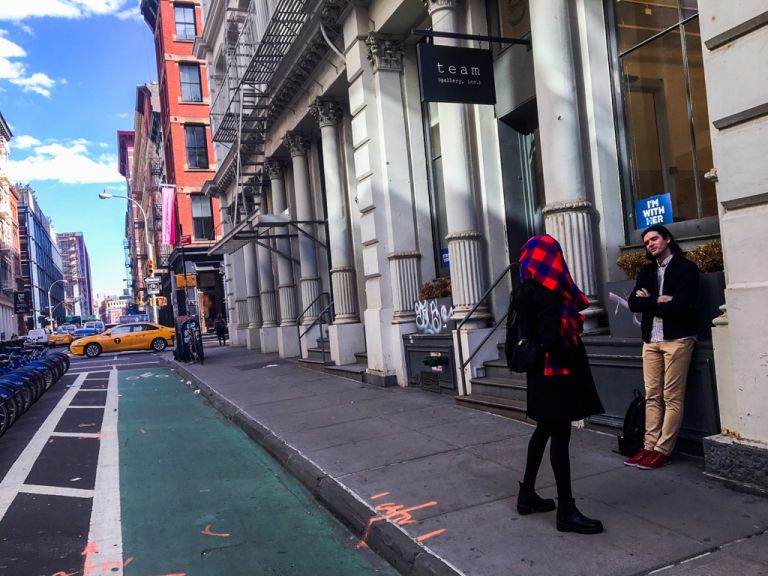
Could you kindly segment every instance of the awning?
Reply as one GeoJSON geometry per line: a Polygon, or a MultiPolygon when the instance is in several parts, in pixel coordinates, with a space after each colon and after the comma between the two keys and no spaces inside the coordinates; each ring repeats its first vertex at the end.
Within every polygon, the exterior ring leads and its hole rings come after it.
{"type": "Polygon", "coordinates": [[[250,222],[244,221],[231,230],[226,234],[206,253],[210,256],[217,255],[230,255],[258,237],[258,232],[253,229],[250,222]]]}
{"type": "Polygon", "coordinates": [[[239,224],[224,236],[208,251],[207,255],[219,255],[232,254],[248,243],[257,240],[264,232],[267,228],[289,226],[291,222],[288,217],[281,215],[256,213],[247,220],[239,224]]]}

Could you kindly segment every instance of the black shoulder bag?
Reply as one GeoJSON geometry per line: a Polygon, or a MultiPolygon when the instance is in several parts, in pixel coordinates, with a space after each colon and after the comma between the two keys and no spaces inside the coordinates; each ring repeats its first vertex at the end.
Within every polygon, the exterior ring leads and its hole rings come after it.
{"type": "Polygon", "coordinates": [[[534,366],[537,356],[537,346],[533,336],[533,331],[529,325],[530,321],[529,314],[521,313],[520,300],[520,287],[518,287],[510,294],[510,303],[507,318],[505,352],[507,364],[511,371],[521,373],[526,372],[534,366]]]}

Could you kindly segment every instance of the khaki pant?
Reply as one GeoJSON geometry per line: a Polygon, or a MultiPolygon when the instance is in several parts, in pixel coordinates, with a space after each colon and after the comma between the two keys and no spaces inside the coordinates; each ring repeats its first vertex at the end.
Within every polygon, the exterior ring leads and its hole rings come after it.
{"type": "Polygon", "coordinates": [[[644,446],[646,450],[655,450],[666,455],[670,455],[674,447],[682,421],[687,374],[695,343],[692,338],[680,341],[667,341],[644,344],[642,353],[646,403],[646,416],[644,446]]]}

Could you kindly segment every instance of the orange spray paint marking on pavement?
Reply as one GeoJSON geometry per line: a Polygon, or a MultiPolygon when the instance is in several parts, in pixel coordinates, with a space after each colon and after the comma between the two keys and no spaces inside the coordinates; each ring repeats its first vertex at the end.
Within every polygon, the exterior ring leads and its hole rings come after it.
{"type": "Polygon", "coordinates": [[[133,562],[134,558],[130,557],[123,562],[116,560],[108,561],[101,563],[94,563],[92,557],[93,555],[98,553],[95,543],[89,542],[84,549],[81,555],[85,557],[84,575],[88,576],[97,571],[105,573],[111,573],[127,566],[133,562]]]}
{"type": "Polygon", "coordinates": [[[382,521],[389,521],[399,526],[418,523],[413,518],[411,513],[418,510],[437,505],[438,501],[430,501],[407,508],[404,505],[391,502],[377,505],[374,509],[379,514],[371,518],[368,522],[360,542],[356,545],[357,550],[367,546],[367,539],[370,533],[370,529],[374,523],[382,521]]]}
{"type": "Polygon", "coordinates": [[[220,537],[229,537],[231,533],[221,533],[213,532],[211,529],[211,525],[209,524],[200,532],[204,535],[220,537]]]}
{"type": "Polygon", "coordinates": [[[384,492],[377,494],[370,497],[371,500],[375,500],[388,495],[391,494],[388,492],[384,492]]]}
{"type": "Polygon", "coordinates": [[[435,531],[418,536],[416,539],[417,542],[422,542],[428,539],[438,535],[441,534],[447,530],[444,529],[440,529],[435,531]]]}
{"type": "Polygon", "coordinates": [[[54,576],[75,576],[79,573],[77,571],[69,573],[63,572],[64,571],[60,571],[53,574],[51,575],[54,576]]]}

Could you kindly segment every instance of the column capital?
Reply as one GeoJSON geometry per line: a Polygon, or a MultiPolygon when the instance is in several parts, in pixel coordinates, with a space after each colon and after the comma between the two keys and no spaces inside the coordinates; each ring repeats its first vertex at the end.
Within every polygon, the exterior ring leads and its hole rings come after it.
{"type": "Polygon", "coordinates": [[[459,7],[461,0],[422,0],[430,15],[439,10],[446,9],[455,9],[459,7]]]}
{"type": "Polygon", "coordinates": [[[305,156],[310,146],[310,142],[304,133],[297,131],[290,131],[285,133],[284,142],[288,148],[292,157],[305,156]]]}
{"type": "Polygon", "coordinates": [[[401,38],[392,36],[388,36],[372,32],[367,37],[365,41],[368,48],[368,52],[367,59],[373,63],[375,71],[380,70],[386,70],[399,72],[403,70],[403,43],[401,38]]]}
{"type": "Polygon", "coordinates": [[[317,98],[310,107],[310,111],[318,122],[321,128],[328,126],[337,126],[342,118],[343,110],[340,104],[335,100],[327,98],[317,98]]]}
{"type": "Polygon", "coordinates": [[[270,180],[282,179],[283,175],[283,167],[282,163],[278,160],[274,158],[270,158],[265,161],[264,165],[264,169],[266,170],[270,180]]]}

